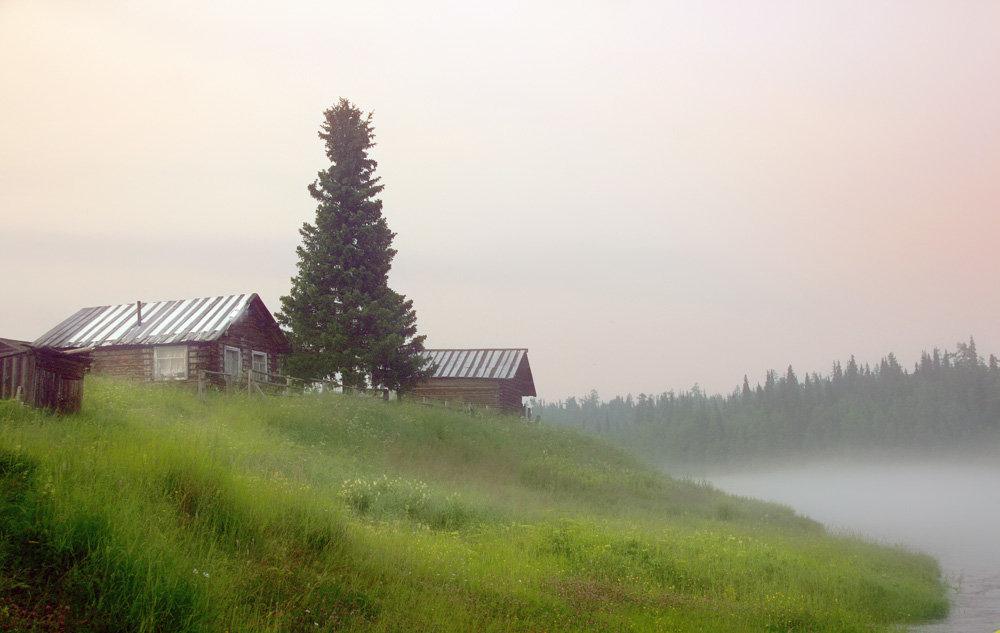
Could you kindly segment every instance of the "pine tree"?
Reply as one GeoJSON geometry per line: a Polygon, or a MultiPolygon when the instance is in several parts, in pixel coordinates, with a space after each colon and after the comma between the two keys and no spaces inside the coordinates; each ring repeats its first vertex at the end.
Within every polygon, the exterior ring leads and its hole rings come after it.
{"type": "Polygon", "coordinates": [[[848,381],[852,381],[858,378],[860,374],[857,362],[854,356],[855,355],[851,355],[846,366],[845,373],[845,377],[848,381]]]}
{"type": "Polygon", "coordinates": [[[960,367],[975,369],[979,368],[981,363],[978,354],[974,338],[970,337],[968,344],[957,342],[957,350],[955,356],[956,360],[956,364],[960,367]]]}
{"type": "Polygon", "coordinates": [[[298,248],[298,274],[293,279],[289,295],[281,298],[282,308],[277,321],[288,328],[293,351],[288,360],[289,372],[306,379],[328,379],[338,377],[345,387],[405,390],[427,373],[422,355],[424,337],[416,334],[416,317],[411,301],[388,287],[388,275],[395,252],[391,246],[394,236],[382,215],[382,202],[377,197],[384,187],[375,173],[377,162],[368,155],[375,144],[371,113],[366,115],[343,97],[336,106],[325,111],[319,136],[324,142],[330,164],[307,189],[317,203],[315,224],[305,223],[301,229],[302,243],[298,248]]]}
{"type": "Polygon", "coordinates": [[[792,365],[789,365],[786,372],[785,378],[785,382],[788,387],[796,388],[799,386],[799,382],[795,373],[793,369],[792,365]]]}

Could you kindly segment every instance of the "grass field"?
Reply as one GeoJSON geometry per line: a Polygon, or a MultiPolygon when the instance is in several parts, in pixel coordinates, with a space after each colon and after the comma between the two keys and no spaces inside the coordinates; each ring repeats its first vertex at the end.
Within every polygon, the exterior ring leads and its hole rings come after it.
{"type": "Polygon", "coordinates": [[[130,384],[90,378],[81,415],[54,418],[7,401],[0,402],[0,629],[24,631],[397,631],[880,631],[944,615],[948,607],[936,563],[927,557],[829,534],[786,508],[725,495],[703,485],[675,480],[646,468],[626,453],[568,429],[526,424],[513,418],[467,416],[434,408],[333,394],[291,398],[198,397],[176,386],[130,384]]]}

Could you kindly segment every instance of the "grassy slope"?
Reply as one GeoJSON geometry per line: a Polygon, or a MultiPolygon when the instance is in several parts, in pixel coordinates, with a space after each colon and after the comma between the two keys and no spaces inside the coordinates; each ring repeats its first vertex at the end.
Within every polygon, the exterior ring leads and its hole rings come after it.
{"type": "Polygon", "coordinates": [[[926,557],[827,535],[820,527],[782,507],[740,499],[654,473],[621,451],[567,429],[529,426],[508,418],[474,418],[413,405],[334,395],[250,400],[218,397],[203,403],[182,390],[89,379],[83,414],[60,420],[0,401],[0,629],[124,631],[646,631],[875,631],[944,614],[946,607],[937,566],[926,557]]]}

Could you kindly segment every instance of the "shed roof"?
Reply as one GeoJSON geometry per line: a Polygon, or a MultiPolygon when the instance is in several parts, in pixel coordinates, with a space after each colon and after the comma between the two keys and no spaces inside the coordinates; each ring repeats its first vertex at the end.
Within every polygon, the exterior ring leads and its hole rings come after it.
{"type": "Polygon", "coordinates": [[[0,357],[8,356],[22,353],[31,349],[31,347],[27,342],[18,340],[0,338],[0,357]]]}
{"type": "MultiPolygon", "coordinates": [[[[171,344],[212,341],[217,339],[246,312],[252,302],[263,304],[256,293],[181,300],[140,303],[141,310],[134,304],[83,308],[35,341],[34,346],[49,346],[57,348],[92,346],[97,347],[136,345],[171,344]],[[141,321],[137,318],[141,311],[141,321]]],[[[270,316],[266,308],[262,311],[270,316]]]]}
{"type": "Polygon", "coordinates": [[[436,367],[432,378],[468,378],[513,379],[522,361],[527,362],[527,349],[428,349],[423,352],[436,367]]]}

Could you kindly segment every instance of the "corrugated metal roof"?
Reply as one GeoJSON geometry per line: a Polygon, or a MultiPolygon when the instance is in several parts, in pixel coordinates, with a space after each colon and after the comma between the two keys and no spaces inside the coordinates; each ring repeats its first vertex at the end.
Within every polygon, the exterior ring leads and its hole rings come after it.
{"type": "Polygon", "coordinates": [[[36,340],[33,345],[61,348],[71,347],[169,344],[216,340],[247,310],[251,300],[258,299],[256,293],[147,303],[141,303],[141,325],[138,320],[136,304],[83,308],[36,340]]]}
{"type": "Polygon", "coordinates": [[[427,349],[423,354],[437,366],[432,378],[472,378],[513,379],[528,349],[427,349]]]}

